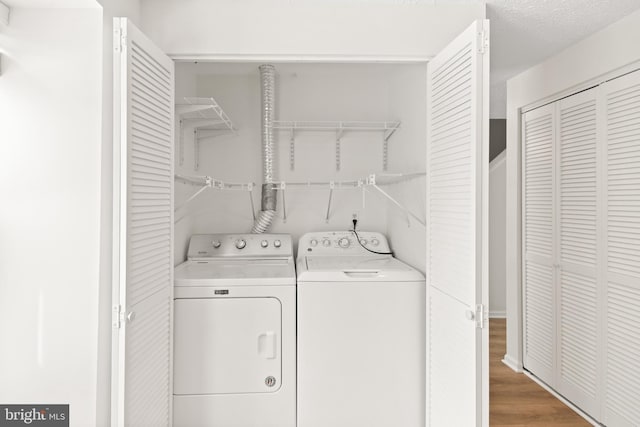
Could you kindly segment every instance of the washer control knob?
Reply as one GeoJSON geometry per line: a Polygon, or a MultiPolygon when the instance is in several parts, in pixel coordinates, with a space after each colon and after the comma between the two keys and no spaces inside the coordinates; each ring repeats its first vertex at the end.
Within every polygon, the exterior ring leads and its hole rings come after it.
{"type": "Polygon", "coordinates": [[[318,245],[318,241],[315,239],[311,239],[310,242],[310,246],[315,247],[318,245]]]}
{"type": "Polygon", "coordinates": [[[263,248],[267,248],[269,244],[270,243],[266,240],[262,240],[261,243],[261,247],[263,248]]]}
{"type": "Polygon", "coordinates": [[[275,240],[273,243],[274,247],[279,248],[281,247],[281,241],[279,240],[275,240]]]}
{"type": "Polygon", "coordinates": [[[331,245],[331,241],[330,240],[325,238],[322,242],[323,246],[328,247],[331,245]]]}
{"type": "Polygon", "coordinates": [[[221,247],[221,242],[217,240],[216,240],[212,242],[212,246],[217,249],[221,247]]]}
{"type": "Polygon", "coordinates": [[[360,243],[364,246],[366,246],[368,242],[366,239],[360,239],[360,243]]]}
{"type": "Polygon", "coordinates": [[[348,238],[344,237],[338,240],[338,245],[342,248],[347,248],[350,246],[350,242],[348,238]]]}
{"type": "Polygon", "coordinates": [[[374,246],[378,246],[380,244],[379,240],[374,238],[374,239],[371,240],[372,245],[374,246]]]}
{"type": "Polygon", "coordinates": [[[246,241],[243,239],[238,239],[240,240],[236,240],[235,245],[237,249],[242,249],[246,247],[246,241]]]}

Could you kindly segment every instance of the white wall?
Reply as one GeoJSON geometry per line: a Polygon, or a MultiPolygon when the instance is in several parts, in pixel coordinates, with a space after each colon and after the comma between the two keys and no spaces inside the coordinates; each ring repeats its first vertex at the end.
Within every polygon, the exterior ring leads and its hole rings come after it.
{"type": "MultiPolygon", "coordinates": [[[[260,126],[260,92],[258,64],[184,64],[178,64],[178,96],[184,96],[183,90],[195,90],[184,81],[190,79],[197,81],[194,96],[214,96],[237,126],[238,136],[228,135],[201,143],[200,170],[193,171],[192,132],[186,131],[185,164],[179,168],[179,173],[211,176],[228,182],[262,182],[260,126]]],[[[349,120],[380,121],[398,119],[397,113],[390,111],[391,77],[399,67],[386,64],[277,64],[277,89],[276,118],[283,120],[349,120]]],[[[382,171],[382,132],[346,133],[342,139],[342,169],[335,172],[335,134],[331,132],[298,132],[296,136],[296,162],[294,172],[289,167],[289,132],[276,132],[277,159],[275,165],[275,176],[278,181],[335,181],[360,179],[382,171]]],[[[345,230],[351,228],[352,213],[358,213],[360,229],[387,232],[387,203],[378,196],[368,193],[362,207],[362,190],[334,190],[329,223],[325,222],[329,193],[329,187],[320,190],[286,190],[287,222],[283,221],[281,192],[278,201],[278,213],[270,232],[291,233],[296,240],[305,232],[323,230],[345,230]]],[[[207,190],[185,210],[177,212],[179,217],[188,212],[193,219],[192,233],[231,232],[250,232],[252,224],[249,195],[245,192],[223,192],[207,190]]],[[[197,189],[177,184],[177,204],[197,189]]],[[[260,205],[260,187],[254,190],[254,203],[257,210],[260,205]]],[[[184,258],[184,249],[178,248],[177,261],[184,258]]],[[[179,240],[187,233],[185,227],[179,240]]]]}
{"type": "Polygon", "coordinates": [[[520,115],[522,108],[544,99],[552,100],[597,83],[614,70],[620,70],[637,62],[640,68],[640,51],[636,42],[640,39],[640,10],[576,44],[557,55],[515,77],[508,82],[507,115],[507,244],[507,350],[504,361],[516,370],[522,369],[521,273],[521,260],[520,159],[521,155],[520,126],[520,115]]]}
{"type": "MultiPolygon", "coordinates": [[[[177,265],[185,261],[190,237],[193,233],[194,216],[189,214],[193,208],[190,206],[175,213],[174,244],[174,264],[177,265]]],[[[177,63],[175,77],[175,103],[183,102],[183,97],[191,97],[197,95],[197,79],[195,70],[191,70],[193,64],[177,63]]],[[[180,132],[179,119],[176,115],[175,132],[175,157],[176,161],[175,170],[175,174],[196,175],[205,175],[200,171],[194,171],[193,162],[193,149],[191,129],[185,129],[183,133],[185,141],[185,160],[183,165],[179,164],[179,145],[180,132]]],[[[193,194],[197,191],[198,188],[176,182],[174,187],[175,195],[175,205],[179,206],[193,194]]]]}
{"type": "Polygon", "coordinates": [[[504,151],[491,161],[489,168],[489,311],[491,317],[504,317],[506,313],[506,253],[505,249],[506,239],[506,151],[504,151]]]}
{"type": "Polygon", "coordinates": [[[102,78],[102,16],[100,9],[33,9],[13,8],[11,24],[0,33],[0,44],[5,50],[3,57],[3,73],[0,77],[0,113],[2,133],[0,148],[0,192],[3,198],[0,214],[0,335],[3,343],[0,355],[0,401],[4,403],[70,403],[71,425],[81,427],[96,425],[96,401],[98,322],[98,285],[100,278],[100,197],[102,78]]]}
{"type": "Polygon", "coordinates": [[[352,56],[363,58],[378,56],[393,58],[431,57],[468,26],[472,20],[485,18],[485,4],[437,4],[439,5],[391,1],[362,2],[268,0],[161,0],[142,0],[143,30],[169,54],[188,55],[212,55],[238,58],[257,56],[279,55],[290,58],[309,56],[338,58],[352,56]]]}
{"type": "MultiPolygon", "coordinates": [[[[403,67],[391,76],[390,95],[390,108],[402,123],[401,128],[389,139],[389,173],[413,173],[426,171],[427,93],[427,64],[414,64],[403,67]]],[[[388,236],[396,256],[424,273],[426,269],[426,231],[424,227],[388,202],[387,224],[388,236]]],[[[426,217],[426,176],[399,183],[385,188],[392,196],[424,221],[426,217]]]]}

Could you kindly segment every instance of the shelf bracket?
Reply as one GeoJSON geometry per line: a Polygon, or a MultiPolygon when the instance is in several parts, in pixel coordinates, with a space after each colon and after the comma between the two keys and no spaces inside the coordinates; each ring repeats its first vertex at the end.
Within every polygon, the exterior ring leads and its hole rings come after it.
{"type": "Polygon", "coordinates": [[[335,183],[334,181],[330,181],[329,186],[330,188],[329,193],[328,204],[325,219],[325,223],[329,223],[330,212],[331,208],[333,191],[335,187],[335,183]]]}
{"type": "Polygon", "coordinates": [[[176,212],[188,204],[208,188],[212,187],[211,186],[211,183],[209,181],[197,191],[184,202],[181,204],[175,207],[174,212],[176,212]]]}
{"type": "Polygon", "coordinates": [[[413,219],[424,227],[426,227],[426,222],[409,210],[402,205],[397,201],[390,195],[377,185],[375,183],[375,177],[373,183],[369,183],[370,186],[376,190],[393,204],[409,216],[411,216],[413,219]]]}
{"type": "Polygon", "coordinates": [[[199,129],[195,127],[194,132],[194,170],[197,171],[199,167],[199,129]]]}
{"type": "Polygon", "coordinates": [[[289,148],[289,158],[290,170],[293,171],[295,170],[295,130],[293,126],[291,129],[289,148]]]}
{"type": "Polygon", "coordinates": [[[387,172],[388,168],[388,142],[391,137],[396,131],[399,127],[399,122],[392,124],[390,128],[389,125],[385,123],[385,127],[386,129],[383,136],[383,171],[387,172]]]}
{"type": "Polygon", "coordinates": [[[251,210],[254,223],[255,223],[256,219],[256,214],[253,197],[253,183],[249,183],[251,184],[248,184],[248,192],[250,200],[251,210]]]}
{"type": "Polygon", "coordinates": [[[342,123],[340,123],[337,130],[336,131],[336,140],[339,141],[342,137],[344,135],[345,129],[342,123]]]}
{"type": "Polygon", "coordinates": [[[182,166],[184,162],[184,131],[183,120],[179,120],[179,165],[182,166]]]}
{"type": "Polygon", "coordinates": [[[398,125],[394,125],[386,130],[385,129],[384,137],[384,141],[387,142],[396,131],[398,129],[398,125]]]}
{"type": "Polygon", "coordinates": [[[388,171],[388,141],[386,138],[383,142],[383,150],[382,154],[383,160],[383,170],[384,172],[388,171]]]}
{"type": "Polygon", "coordinates": [[[285,195],[286,191],[285,192],[286,187],[286,183],[281,181],[280,188],[282,196],[283,217],[283,223],[286,223],[287,219],[286,203],[286,199],[285,195]]]}
{"type": "Polygon", "coordinates": [[[342,123],[340,123],[337,130],[336,131],[335,154],[336,162],[336,171],[340,171],[341,167],[341,139],[344,134],[344,128],[342,123]]]}

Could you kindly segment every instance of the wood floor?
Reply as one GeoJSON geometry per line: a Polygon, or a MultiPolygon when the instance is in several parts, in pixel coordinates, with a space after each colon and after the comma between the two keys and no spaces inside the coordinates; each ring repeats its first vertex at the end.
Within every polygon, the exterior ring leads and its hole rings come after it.
{"type": "Polygon", "coordinates": [[[516,373],[502,363],[506,348],[506,327],[504,319],[490,319],[490,426],[546,426],[581,426],[590,426],[590,424],[553,396],[525,375],[516,373]]]}

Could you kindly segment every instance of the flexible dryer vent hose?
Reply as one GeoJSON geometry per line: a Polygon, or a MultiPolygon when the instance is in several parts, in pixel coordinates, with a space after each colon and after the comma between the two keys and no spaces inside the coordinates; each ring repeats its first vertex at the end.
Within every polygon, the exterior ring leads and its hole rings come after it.
{"type": "Polygon", "coordinates": [[[263,176],[261,210],[256,219],[252,228],[252,233],[264,233],[269,229],[275,216],[276,210],[276,190],[270,187],[274,180],[273,174],[274,154],[274,135],[273,126],[275,102],[275,66],[268,64],[259,66],[261,82],[261,131],[263,166],[263,176]]]}

